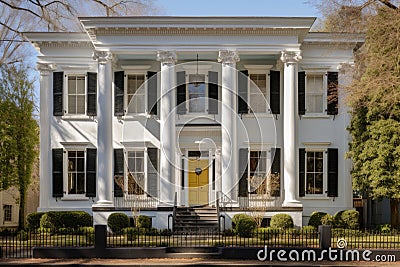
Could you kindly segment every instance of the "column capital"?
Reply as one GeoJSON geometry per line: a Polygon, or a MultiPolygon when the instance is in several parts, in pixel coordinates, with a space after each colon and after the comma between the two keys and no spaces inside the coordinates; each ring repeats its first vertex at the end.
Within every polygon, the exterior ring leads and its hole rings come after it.
{"type": "Polygon", "coordinates": [[[177,56],[175,52],[171,51],[157,51],[157,60],[161,62],[162,65],[171,64],[175,64],[175,63],[177,60],[177,56]]]}
{"type": "Polygon", "coordinates": [[[94,51],[93,55],[93,59],[98,61],[99,64],[105,64],[111,61],[112,59],[112,53],[109,51],[94,51]]]}
{"type": "Polygon", "coordinates": [[[224,64],[235,64],[235,63],[240,61],[239,55],[237,51],[233,50],[219,50],[218,61],[224,64]]]}
{"type": "Polygon", "coordinates": [[[46,63],[38,62],[36,66],[36,68],[40,73],[41,76],[47,76],[51,73],[50,72],[55,70],[56,68],[56,64],[52,63],[46,63]]]}
{"type": "Polygon", "coordinates": [[[292,64],[298,63],[302,58],[301,52],[300,50],[296,51],[286,51],[286,50],[281,52],[281,58],[280,58],[283,63],[292,64]]]}

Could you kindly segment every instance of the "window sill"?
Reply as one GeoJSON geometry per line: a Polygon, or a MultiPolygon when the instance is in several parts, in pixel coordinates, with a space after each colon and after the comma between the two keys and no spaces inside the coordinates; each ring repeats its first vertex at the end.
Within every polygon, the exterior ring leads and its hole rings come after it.
{"type": "MultiPolygon", "coordinates": [[[[274,116],[274,114],[268,113],[249,113],[245,114],[238,114],[243,116],[241,117],[248,118],[273,118],[274,116]]],[[[275,114],[278,115],[280,114],[275,114]]]]}
{"type": "Polygon", "coordinates": [[[83,195],[71,195],[69,196],[69,195],[61,198],[62,201],[85,201],[89,200],[89,197],[87,197],[83,195]]]}
{"type": "Polygon", "coordinates": [[[65,116],[60,116],[62,120],[71,121],[69,120],[78,121],[95,121],[95,116],[78,115],[74,116],[75,115],[63,115],[65,116]]]}
{"type": "Polygon", "coordinates": [[[330,200],[331,198],[332,197],[328,197],[324,195],[322,196],[313,195],[309,195],[309,196],[300,197],[304,200],[330,200]]]}
{"type": "Polygon", "coordinates": [[[308,119],[327,119],[331,118],[331,115],[321,114],[306,114],[304,115],[301,116],[302,120],[303,118],[308,119]]]}
{"type": "Polygon", "coordinates": [[[124,120],[133,120],[147,118],[145,119],[152,118],[157,118],[157,115],[150,115],[146,113],[141,113],[137,114],[127,114],[121,117],[124,120]]]}

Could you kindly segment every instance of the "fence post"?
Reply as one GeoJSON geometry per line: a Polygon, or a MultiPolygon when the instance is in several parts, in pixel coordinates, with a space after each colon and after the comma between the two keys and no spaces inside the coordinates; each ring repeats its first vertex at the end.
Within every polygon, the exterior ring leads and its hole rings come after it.
{"type": "Polygon", "coordinates": [[[105,225],[95,225],[95,242],[94,244],[95,250],[104,250],[106,249],[107,241],[107,226],[105,225]]]}
{"type": "Polygon", "coordinates": [[[332,237],[331,230],[331,226],[329,225],[319,225],[318,229],[319,235],[319,245],[321,249],[328,249],[331,245],[331,235],[332,237]]]}

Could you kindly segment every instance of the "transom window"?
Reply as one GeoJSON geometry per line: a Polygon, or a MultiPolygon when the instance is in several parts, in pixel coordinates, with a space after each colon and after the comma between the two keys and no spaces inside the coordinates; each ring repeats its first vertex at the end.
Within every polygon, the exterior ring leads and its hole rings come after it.
{"type": "Polygon", "coordinates": [[[189,98],[189,112],[196,113],[204,113],[206,109],[206,92],[205,75],[203,74],[189,74],[188,94],[189,98]]]}
{"type": "Polygon", "coordinates": [[[126,106],[127,104],[127,109],[128,113],[144,113],[145,111],[145,91],[143,86],[142,86],[145,80],[145,75],[143,74],[130,74],[128,75],[127,76],[127,98],[126,96],[127,101],[126,106]]]}
{"type": "Polygon", "coordinates": [[[85,151],[68,151],[68,170],[67,193],[69,194],[85,194],[85,151]]]}
{"type": "Polygon", "coordinates": [[[67,90],[68,95],[67,99],[68,105],[67,103],[68,111],[66,111],[70,114],[85,114],[86,92],[85,79],[85,75],[68,75],[67,83],[68,91],[67,90]]]}
{"type": "Polygon", "coordinates": [[[145,178],[145,165],[144,167],[145,160],[145,156],[144,151],[128,151],[127,155],[128,155],[128,172],[125,189],[126,187],[129,195],[130,194],[140,195],[144,194],[145,178]]]}
{"type": "Polygon", "coordinates": [[[324,153],[321,151],[316,152],[314,151],[307,151],[306,154],[306,194],[323,194],[324,192],[323,187],[324,189],[324,153]]]}
{"type": "Polygon", "coordinates": [[[4,218],[4,222],[8,222],[12,221],[12,205],[3,205],[4,218]]]}
{"type": "Polygon", "coordinates": [[[249,192],[252,194],[266,194],[267,186],[267,151],[250,151],[249,166],[249,192]]]}
{"type": "Polygon", "coordinates": [[[323,74],[307,74],[306,79],[306,109],[307,113],[323,113],[324,111],[324,76],[323,74]]]}
{"type": "Polygon", "coordinates": [[[266,99],[267,95],[267,83],[266,74],[250,74],[249,77],[253,83],[250,84],[249,96],[250,108],[250,112],[257,113],[265,113],[267,110],[267,103],[266,99]]]}

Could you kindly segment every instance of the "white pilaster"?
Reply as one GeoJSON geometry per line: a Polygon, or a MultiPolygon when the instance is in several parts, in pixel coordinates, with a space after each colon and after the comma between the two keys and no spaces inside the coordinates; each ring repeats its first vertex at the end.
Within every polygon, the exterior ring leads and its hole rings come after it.
{"type": "Polygon", "coordinates": [[[37,63],[37,68],[40,72],[40,192],[39,209],[44,209],[48,208],[49,198],[51,191],[51,176],[52,178],[51,169],[52,169],[50,164],[51,160],[51,145],[50,122],[52,106],[51,92],[52,76],[52,71],[55,70],[55,65],[47,63],[37,63]]]}
{"type": "Polygon", "coordinates": [[[283,51],[281,57],[281,59],[284,64],[284,95],[283,112],[284,110],[283,119],[283,145],[284,163],[283,167],[284,189],[284,199],[283,206],[290,207],[295,207],[303,205],[297,199],[296,195],[298,175],[297,174],[297,159],[296,155],[298,154],[297,150],[296,141],[297,136],[296,117],[297,112],[296,111],[297,104],[296,103],[296,83],[297,79],[296,78],[297,62],[302,59],[300,51],[283,51]]]}
{"type": "Polygon", "coordinates": [[[222,102],[221,109],[222,143],[221,150],[222,158],[221,156],[222,174],[222,185],[221,192],[234,201],[237,199],[237,193],[235,189],[238,182],[238,161],[237,132],[236,122],[237,112],[236,104],[237,94],[237,78],[236,63],[240,60],[237,52],[230,50],[220,50],[219,53],[218,61],[222,63],[222,94],[221,98],[222,102]]]}
{"type": "Polygon", "coordinates": [[[176,59],[176,55],[174,52],[166,51],[159,51],[157,54],[157,60],[161,62],[161,84],[160,89],[161,93],[160,114],[160,141],[161,145],[160,162],[160,201],[165,205],[173,205],[174,201],[175,183],[176,149],[176,134],[175,111],[174,111],[176,104],[174,90],[172,90],[176,87],[175,70],[174,66],[176,59]]]}
{"type": "Polygon", "coordinates": [[[93,58],[98,60],[98,87],[97,110],[97,122],[98,126],[97,131],[97,164],[98,168],[97,187],[98,205],[112,205],[113,175],[113,130],[112,91],[112,54],[107,51],[96,51],[93,56],[93,58]]]}

